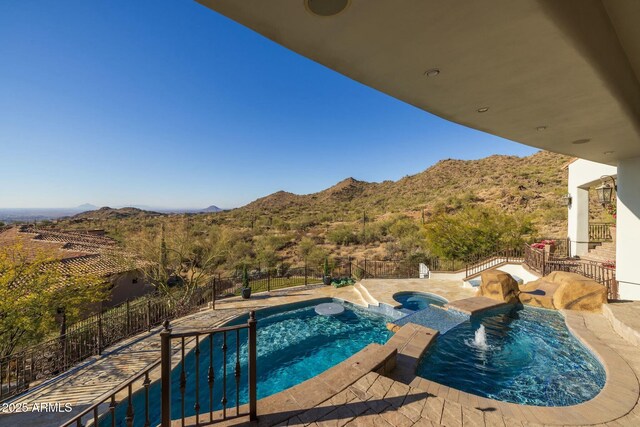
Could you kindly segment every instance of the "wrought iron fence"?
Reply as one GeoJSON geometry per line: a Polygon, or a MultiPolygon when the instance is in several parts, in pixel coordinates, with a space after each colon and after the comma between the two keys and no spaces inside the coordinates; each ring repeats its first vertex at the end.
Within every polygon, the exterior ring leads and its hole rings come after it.
{"type": "Polygon", "coordinates": [[[610,227],[615,224],[607,223],[589,223],[589,242],[597,242],[612,241],[612,236],[610,227]]]}
{"type": "MultiPolygon", "coordinates": [[[[249,285],[253,292],[264,292],[296,286],[308,285],[322,282],[323,275],[320,269],[304,266],[303,267],[291,268],[285,271],[279,271],[276,269],[265,269],[252,271],[249,278],[249,285]]],[[[223,277],[219,275],[213,278],[213,282],[216,292],[216,298],[220,298],[240,295],[243,286],[242,282],[242,278],[240,274],[223,277]]]]}
{"type": "Polygon", "coordinates": [[[124,382],[114,390],[99,398],[97,402],[64,424],[63,427],[106,424],[131,426],[142,424],[146,426],[159,424],[164,427],[186,423],[188,418],[190,424],[212,423],[248,415],[250,421],[257,421],[257,322],[253,310],[245,324],[194,331],[174,331],[166,320],[161,335],[160,359],[133,378],[124,382]],[[172,395],[175,391],[172,385],[172,365],[173,353],[178,353],[180,360],[174,374],[178,374],[179,414],[172,412],[172,395]],[[154,395],[151,379],[152,371],[160,367],[159,396],[154,395]],[[248,405],[240,405],[243,374],[246,378],[248,405]],[[139,386],[144,399],[136,405],[135,390],[139,386]]]}
{"type": "Polygon", "coordinates": [[[540,275],[544,275],[545,267],[545,254],[543,249],[537,249],[530,246],[532,245],[525,244],[523,249],[524,251],[524,263],[532,270],[540,275]]]}
{"type": "Polygon", "coordinates": [[[538,249],[534,248],[529,245],[525,245],[524,250],[524,262],[529,268],[542,276],[545,276],[555,271],[562,271],[576,273],[591,279],[607,287],[608,300],[615,300],[619,298],[618,289],[618,284],[615,273],[615,268],[599,262],[568,258],[558,258],[550,254],[545,253],[544,249],[538,249]]]}
{"type": "Polygon", "coordinates": [[[172,319],[192,313],[207,305],[213,298],[212,286],[196,288],[182,303],[175,303],[166,297],[158,296],[149,297],[126,303],[72,325],[64,335],[22,350],[0,359],[0,402],[8,399],[29,389],[31,385],[56,376],[92,356],[101,354],[105,348],[122,340],[159,325],[166,319],[172,319]]]}
{"type": "Polygon", "coordinates": [[[378,260],[365,260],[357,260],[353,262],[352,271],[358,271],[356,275],[363,279],[380,278],[394,279],[399,278],[411,278],[418,277],[418,263],[409,261],[397,260],[388,260],[384,261],[378,260]]]}
{"type": "Polygon", "coordinates": [[[550,259],[545,262],[544,276],[555,271],[562,271],[576,273],[593,280],[607,287],[608,300],[615,300],[619,298],[618,291],[618,285],[615,274],[615,269],[594,261],[576,260],[567,259],[565,260],[550,259]]]}
{"type": "Polygon", "coordinates": [[[509,249],[507,250],[499,251],[477,262],[466,265],[465,270],[466,279],[484,271],[509,262],[524,262],[524,253],[523,249],[509,249]]]}
{"type": "MultiPolygon", "coordinates": [[[[27,391],[32,384],[54,377],[92,356],[101,354],[104,349],[122,340],[159,325],[165,320],[184,316],[205,307],[210,303],[214,306],[217,299],[241,294],[242,286],[242,279],[240,275],[225,277],[216,276],[207,284],[194,290],[189,297],[176,303],[166,296],[155,294],[128,301],[99,313],[93,314],[84,319],[69,326],[64,335],[24,349],[4,358],[0,358],[0,402],[27,391]]],[[[270,269],[254,271],[249,279],[249,284],[253,292],[271,291],[289,287],[313,284],[323,282],[321,269],[304,266],[281,271],[270,269]]]]}

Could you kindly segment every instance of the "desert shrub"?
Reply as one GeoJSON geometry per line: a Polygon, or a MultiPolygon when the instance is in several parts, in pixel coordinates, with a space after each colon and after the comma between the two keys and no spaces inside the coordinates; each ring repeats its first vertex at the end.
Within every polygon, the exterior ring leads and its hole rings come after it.
{"type": "Polygon", "coordinates": [[[359,243],[359,237],[356,231],[355,227],[346,225],[340,225],[330,230],[327,234],[327,240],[335,244],[342,245],[346,245],[355,244],[359,243]]]}
{"type": "Polygon", "coordinates": [[[560,206],[555,206],[544,210],[542,214],[542,218],[547,222],[552,222],[567,221],[567,208],[560,206]]]}
{"type": "Polygon", "coordinates": [[[355,280],[353,278],[349,277],[343,277],[339,278],[336,278],[332,280],[332,284],[335,288],[339,288],[347,286],[354,285],[355,284],[355,280]]]}

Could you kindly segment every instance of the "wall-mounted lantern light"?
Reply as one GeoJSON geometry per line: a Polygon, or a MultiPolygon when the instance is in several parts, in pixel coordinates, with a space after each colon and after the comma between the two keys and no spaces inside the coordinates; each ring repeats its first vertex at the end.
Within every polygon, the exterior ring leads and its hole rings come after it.
{"type": "Polygon", "coordinates": [[[571,194],[569,194],[567,193],[561,197],[561,201],[562,205],[569,207],[571,207],[572,198],[571,194]]]}
{"type": "Polygon", "coordinates": [[[604,206],[607,206],[611,204],[614,191],[617,191],[617,187],[615,179],[613,176],[602,176],[601,179],[602,182],[600,186],[596,187],[596,191],[599,203],[600,203],[604,206]],[[611,183],[607,182],[607,178],[611,180],[611,183]]]}

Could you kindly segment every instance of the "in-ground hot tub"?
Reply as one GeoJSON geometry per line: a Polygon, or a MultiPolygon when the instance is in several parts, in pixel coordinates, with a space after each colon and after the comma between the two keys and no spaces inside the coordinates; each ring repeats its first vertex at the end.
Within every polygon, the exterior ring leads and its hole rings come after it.
{"type": "Polygon", "coordinates": [[[410,292],[400,292],[393,295],[394,300],[402,304],[402,308],[413,311],[418,311],[427,308],[431,305],[444,306],[448,301],[441,297],[430,293],[416,292],[412,291],[410,292]]]}

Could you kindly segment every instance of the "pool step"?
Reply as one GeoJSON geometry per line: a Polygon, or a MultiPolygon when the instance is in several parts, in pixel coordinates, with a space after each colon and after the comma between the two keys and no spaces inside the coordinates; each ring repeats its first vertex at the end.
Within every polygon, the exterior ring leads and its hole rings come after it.
{"type": "Polygon", "coordinates": [[[636,346],[640,346],[640,322],[637,320],[640,319],[640,302],[632,301],[634,302],[621,302],[605,304],[602,307],[602,315],[609,320],[615,332],[628,342],[636,346]]]}
{"type": "Polygon", "coordinates": [[[443,334],[469,319],[469,316],[463,313],[445,309],[441,307],[431,305],[431,306],[425,309],[414,312],[409,315],[397,320],[393,323],[391,328],[387,324],[387,328],[393,331],[400,327],[410,324],[420,325],[426,327],[436,330],[443,334]]]}
{"type": "Polygon", "coordinates": [[[453,310],[471,316],[485,311],[503,307],[508,305],[507,303],[482,296],[477,296],[458,300],[448,303],[443,307],[447,310],[453,310]]]}

